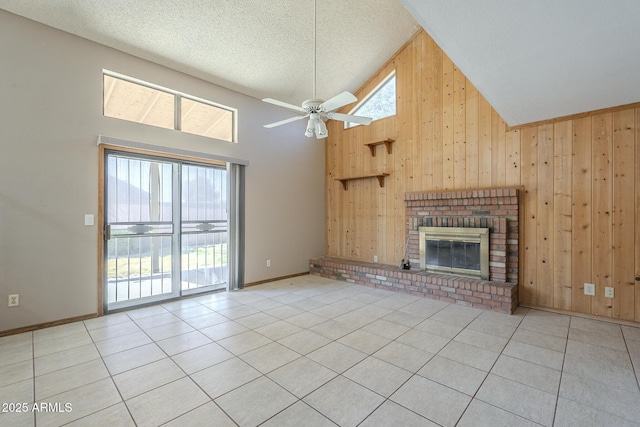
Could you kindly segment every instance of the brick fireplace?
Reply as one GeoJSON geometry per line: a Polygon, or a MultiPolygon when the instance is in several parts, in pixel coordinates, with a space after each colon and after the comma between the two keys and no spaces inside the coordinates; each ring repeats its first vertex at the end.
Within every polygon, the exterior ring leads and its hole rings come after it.
{"type": "Polygon", "coordinates": [[[395,266],[336,258],[323,257],[310,260],[310,273],[317,275],[372,287],[380,288],[511,314],[518,307],[519,247],[519,189],[513,187],[458,191],[406,193],[404,197],[405,205],[406,231],[408,240],[407,252],[412,269],[405,270],[395,266]],[[488,280],[429,272],[420,270],[420,227],[457,227],[489,229],[489,275],[488,280]]]}

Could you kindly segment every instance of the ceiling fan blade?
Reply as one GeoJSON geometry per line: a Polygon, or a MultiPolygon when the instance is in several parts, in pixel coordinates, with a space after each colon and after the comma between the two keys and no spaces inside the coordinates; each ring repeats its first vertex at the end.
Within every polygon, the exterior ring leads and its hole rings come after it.
{"type": "Polygon", "coordinates": [[[292,122],[300,120],[305,118],[309,116],[307,115],[303,116],[297,116],[276,122],[264,125],[265,128],[271,128],[282,125],[292,122]]]}
{"type": "Polygon", "coordinates": [[[262,101],[275,105],[289,109],[297,112],[306,113],[306,112],[302,107],[291,104],[281,101],[276,100],[271,98],[263,98],[262,101]]]}
{"type": "Polygon", "coordinates": [[[328,112],[335,110],[343,106],[357,101],[357,99],[354,95],[347,91],[345,91],[322,103],[321,108],[323,111],[328,112]]]}
{"type": "Polygon", "coordinates": [[[358,116],[339,113],[331,112],[327,114],[327,118],[353,123],[368,125],[372,122],[372,118],[368,117],[358,116]]]}

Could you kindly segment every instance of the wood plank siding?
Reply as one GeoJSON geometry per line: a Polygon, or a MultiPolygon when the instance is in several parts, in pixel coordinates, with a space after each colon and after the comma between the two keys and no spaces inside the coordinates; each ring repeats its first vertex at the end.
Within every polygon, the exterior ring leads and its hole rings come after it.
{"type": "Polygon", "coordinates": [[[326,256],[373,262],[376,255],[379,263],[397,265],[405,255],[406,224],[403,195],[408,192],[420,192],[514,186],[523,186],[519,286],[519,301],[524,304],[640,322],[640,267],[640,107],[635,105],[534,124],[509,128],[478,90],[424,31],[420,31],[377,72],[356,94],[360,100],[392,72],[396,72],[397,112],[395,116],[375,121],[370,125],[345,129],[341,121],[328,121],[329,136],[326,142],[326,256]],[[376,179],[351,181],[347,192],[335,178],[390,173],[381,189],[376,179]],[[365,143],[387,139],[395,139],[391,154],[379,146],[374,157],[365,143]],[[596,283],[596,296],[584,296],[584,283],[596,283]],[[605,286],[614,288],[614,298],[604,298],[605,286]]]}

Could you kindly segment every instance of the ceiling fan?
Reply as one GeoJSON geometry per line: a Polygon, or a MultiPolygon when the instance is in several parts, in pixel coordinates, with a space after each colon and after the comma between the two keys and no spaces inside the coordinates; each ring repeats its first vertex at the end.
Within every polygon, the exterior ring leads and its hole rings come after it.
{"type": "Polygon", "coordinates": [[[368,125],[372,122],[372,118],[347,114],[337,113],[336,110],[344,106],[357,101],[356,97],[347,90],[325,101],[316,97],[316,0],[314,0],[314,42],[313,75],[313,88],[312,99],[306,100],[299,106],[280,101],[270,98],[264,98],[263,101],[295,111],[304,115],[293,117],[276,122],[264,125],[265,128],[271,128],[307,118],[310,117],[305,132],[305,136],[310,137],[314,136],[318,139],[327,138],[328,132],[325,123],[325,119],[333,119],[353,123],[368,125]]]}

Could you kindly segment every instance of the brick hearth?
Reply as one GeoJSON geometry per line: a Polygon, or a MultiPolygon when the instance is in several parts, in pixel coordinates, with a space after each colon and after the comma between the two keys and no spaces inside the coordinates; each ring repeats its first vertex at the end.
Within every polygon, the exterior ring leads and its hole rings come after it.
{"type": "Polygon", "coordinates": [[[377,288],[382,288],[474,307],[511,314],[518,306],[518,288],[519,192],[517,188],[499,188],[464,191],[407,193],[404,198],[407,230],[409,240],[408,257],[411,262],[411,270],[402,270],[395,266],[336,258],[324,257],[309,260],[311,274],[377,288]],[[490,229],[489,270],[489,280],[483,280],[419,271],[419,230],[420,226],[463,227],[485,227],[490,229]]]}

